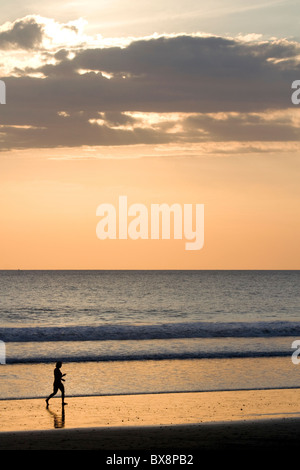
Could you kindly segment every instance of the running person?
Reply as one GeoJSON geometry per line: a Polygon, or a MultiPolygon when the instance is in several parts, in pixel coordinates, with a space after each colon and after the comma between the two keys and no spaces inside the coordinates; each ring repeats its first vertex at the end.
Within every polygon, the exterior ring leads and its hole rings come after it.
{"type": "Polygon", "coordinates": [[[63,377],[67,374],[61,374],[60,368],[62,367],[62,361],[61,363],[60,361],[56,363],[56,367],[54,370],[54,378],[53,389],[53,393],[49,395],[49,396],[46,400],[47,406],[48,408],[50,398],[52,398],[60,389],[62,396],[62,405],[68,404],[64,402],[64,396],[65,398],[64,391],[64,386],[62,382],[65,380],[61,377],[63,377]]]}

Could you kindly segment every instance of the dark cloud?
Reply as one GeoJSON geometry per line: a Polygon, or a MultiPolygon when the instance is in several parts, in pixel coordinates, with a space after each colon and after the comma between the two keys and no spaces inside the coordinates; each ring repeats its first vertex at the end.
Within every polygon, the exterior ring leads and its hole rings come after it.
{"type": "Polygon", "coordinates": [[[36,22],[34,18],[27,18],[20,20],[16,21],[11,28],[5,31],[0,32],[0,49],[9,49],[13,48],[28,49],[32,49],[39,45],[42,41],[43,33],[42,26],[36,22]]]}
{"type": "Polygon", "coordinates": [[[135,41],[125,48],[114,47],[102,49],[89,49],[78,52],[71,61],[61,51],[62,59],[55,65],[46,65],[38,70],[53,80],[65,77],[70,83],[70,92],[78,86],[82,87],[82,95],[88,106],[89,97],[85,90],[87,85],[92,87],[96,106],[101,98],[101,106],[108,111],[137,110],[162,112],[175,111],[189,112],[236,111],[254,111],[270,108],[286,107],[290,100],[289,91],[290,84],[299,69],[296,65],[284,69],[283,62],[274,63],[274,58],[282,61],[283,57],[296,57],[300,50],[295,44],[280,43],[255,45],[216,37],[208,38],[181,36],[173,38],[162,38],[145,41],[135,41]],[[101,76],[89,73],[78,77],[77,70],[104,72],[112,75],[111,80],[101,80],[101,76]]]}
{"type": "Polygon", "coordinates": [[[293,126],[291,117],[280,115],[269,116],[248,114],[238,114],[234,115],[226,115],[222,118],[210,115],[195,115],[187,117],[183,122],[183,126],[187,135],[195,141],[203,139],[203,132],[205,136],[205,140],[222,141],[237,141],[241,142],[248,141],[260,141],[265,142],[272,141],[276,142],[281,141],[300,141],[299,128],[293,126]]]}
{"type": "Polygon", "coordinates": [[[76,147],[84,145],[96,146],[107,145],[124,145],[147,144],[158,144],[167,143],[172,141],[172,137],[153,129],[135,128],[130,130],[111,128],[106,124],[99,125],[96,123],[92,123],[80,117],[71,117],[53,116],[49,119],[50,123],[47,128],[42,126],[37,127],[21,128],[3,126],[1,130],[6,136],[2,149],[17,148],[38,148],[71,147],[76,147]]]}
{"type": "Polygon", "coordinates": [[[26,69],[20,77],[7,77],[7,105],[1,109],[1,121],[7,126],[35,126],[31,128],[4,127],[1,131],[5,133],[2,147],[46,147],[88,145],[107,145],[141,143],[158,143],[182,141],[227,140],[298,140],[297,131],[290,122],[276,120],[267,122],[260,118],[250,117],[249,113],[261,113],[267,110],[281,110],[291,107],[290,87],[299,70],[295,60],[300,48],[299,44],[278,41],[265,43],[249,43],[216,37],[192,37],[184,35],[172,38],[166,37],[156,39],[135,41],[125,48],[113,47],[101,49],[89,49],[78,51],[74,58],[70,59],[66,50],[61,50],[56,53],[57,64],[49,64],[36,69],[26,69]],[[139,122],[124,112],[165,112],[197,113],[182,120],[182,131],[169,132],[173,125],[169,123],[159,126],[140,126],[139,122]],[[228,117],[222,121],[206,113],[237,113],[237,117],[228,117]],[[44,78],[33,78],[25,75],[34,72],[40,72],[44,78]],[[102,125],[90,120],[102,118],[102,125]]]}

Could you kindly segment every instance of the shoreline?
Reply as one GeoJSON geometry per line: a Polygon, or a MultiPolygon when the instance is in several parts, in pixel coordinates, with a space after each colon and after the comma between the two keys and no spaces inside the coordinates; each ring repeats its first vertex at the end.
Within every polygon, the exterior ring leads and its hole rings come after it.
{"type": "Polygon", "coordinates": [[[257,448],[261,449],[280,448],[298,448],[300,436],[300,389],[268,389],[266,390],[248,390],[213,392],[199,392],[128,395],[119,395],[88,397],[66,397],[67,406],[62,407],[60,396],[51,400],[48,410],[44,399],[0,400],[0,450],[123,450],[138,449],[146,451],[161,449],[227,450],[237,448],[257,448]]]}
{"type": "MultiPolygon", "coordinates": [[[[248,392],[276,390],[280,391],[283,390],[300,390],[299,385],[295,385],[291,386],[261,387],[255,388],[251,387],[247,388],[236,388],[214,389],[192,390],[168,390],[145,392],[131,392],[125,393],[119,392],[108,394],[109,393],[99,394],[88,394],[68,395],[68,399],[87,398],[98,398],[103,397],[107,398],[112,397],[119,397],[147,395],[150,396],[150,395],[181,394],[195,394],[212,393],[235,392],[248,392]]],[[[25,397],[8,397],[0,398],[0,403],[8,401],[15,401],[38,400],[45,400],[45,396],[31,396],[25,397]]],[[[59,397],[57,395],[55,398],[59,397]]]]}

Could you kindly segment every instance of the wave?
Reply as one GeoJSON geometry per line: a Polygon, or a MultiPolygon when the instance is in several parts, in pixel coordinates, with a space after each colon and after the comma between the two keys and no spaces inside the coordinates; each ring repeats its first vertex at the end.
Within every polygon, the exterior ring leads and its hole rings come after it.
{"type": "MultiPolygon", "coordinates": [[[[80,363],[81,362],[105,362],[122,361],[171,360],[198,359],[223,359],[246,358],[286,357],[290,355],[290,352],[286,351],[239,351],[213,352],[202,352],[173,353],[161,352],[154,353],[134,354],[129,353],[121,355],[83,355],[59,355],[59,360],[65,363],[70,362],[80,363]]],[[[40,356],[25,357],[13,357],[7,358],[6,364],[23,364],[46,363],[55,363],[57,360],[57,355],[40,356]]]]}
{"type": "Polygon", "coordinates": [[[8,327],[0,328],[0,340],[7,342],[80,341],[132,340],[147,340],[168,339],[191,338],[226,338],[224,337],[242,338],[300,336],[300,322],[277,321],[271,322],[263,321],[259,322],[191,322],[152,324],[108,324],[92,326],[81,326],[81,325],[58,327],[8,327]]]}

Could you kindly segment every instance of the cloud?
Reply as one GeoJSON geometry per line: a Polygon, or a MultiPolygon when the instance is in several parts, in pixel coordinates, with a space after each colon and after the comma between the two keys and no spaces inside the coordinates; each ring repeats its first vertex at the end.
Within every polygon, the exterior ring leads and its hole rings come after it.
{"type": "Polygon", "coordinates": [[[234,141],[299,140],[299,123],[283,113],[270,119],[271,113],[291,109],[290,86],[299,69],[298,59],[300,48],[299,43],[279,40],[262,41],[258,38],[224,38],[215,36],[183,35],[136,40],[125,47],[81,47],[70,54],[68,48],[59,48],[51,55],[51,62],[37,67],[26,67],[18,71],[19,76],[7,76],[7,104],[1,112],[1,148],[19,148],[73,146],[124,145],[151,143],[223,141],[234,141]],[[150,119],[155,115],[170,116],[166,119],[150,119]]]}
{"type": "Polygon", "coordinates": [[[190,139],[200,140],[205,134],[205,140],[220,141],[224,142],[229,141],[248,142],[255,141],[266,142],[271,141],[276,142],[283,141],[285,142],[300,141],[299,131],[300,123],[300,110],[295,109],[293,112],[284,111],[280,112],[252,113],[227,113],[205,114],[197,114],[189,116],[184,119],[183,126],[190,139]]]}
{"type": "MultiPolygon", "coordinates": [[[[84,33],[84,28],[87,22],[82,18],[64,23],[61,23],[51,18],[46,18],[39,15],[30,15],[12,22],[8,22],[0,27],[0,49],[13,51],[17,50],[34,50],[41,49],[46,53],[50,53],[49,57],[55,54],[56,50],[61,47],[76,48],[89,45],[95,45],[95,41],[99,46],[99,37],[91,38],[84,33]]],[[[17,63],[19,58],[15,56],[17,63]]]]}
{"type": "Polygon", "coordinates": [[[35,19],[31,17],[18,20],[13,23],[8,25],[7,29],[0,31],[0,49],[17,49],[15,48],[24,49],[32,49],[36,47],[41,43],[43,36],[43,30],[41,25],[37,23],[35,19]]]}

